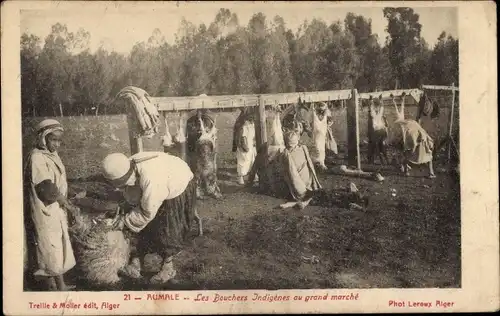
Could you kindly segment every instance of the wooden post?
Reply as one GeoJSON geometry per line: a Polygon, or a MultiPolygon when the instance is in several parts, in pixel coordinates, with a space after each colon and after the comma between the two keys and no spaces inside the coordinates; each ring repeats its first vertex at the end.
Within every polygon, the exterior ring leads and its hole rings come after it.
{"type": "Polygon", "coordinates": [[[452,102],[450,114],[449,128],[448,139],[448,163],[450,163],[452,146],[452,140],[453,138],[452,133],[454,116],[455,98],[455,91],[454,87],[455,87],[454,83],[452,83],[452,102]]]}
{"type": "Polygon", "coordinates": [[[267,142],[267,136],[265,108],[264,101],[260,95],[259,98],[259,104],[256,108],[256,118],[257,118],[255,126],[256,130],[256,137],[257,149],[259,150],[264,147],[264,146],[267,142]]]}
{"type": "Polygon", "coordinates": [[[133,128],[134,130],[135,123],[133,119],[132,114],[128,114],[127,117],[128,128],[129,134],[129,138],[131,155],[138,153],[143,151],[143,146],[142,139],[141,137],[137,138],[134,137],[133,128]]]}
{"type": "Polygon", "coordinates": [[[63,117],[63,112],[62,105],[63,104],[59,103],[60,116],[63,117]]]}
{"type": "Polygon", "coordinates": [[[187,162],[187,128],[185,120],[187,120],[184,114],[184,113],[181,112],[179,116],[180,116],[179,123],[180,124],[179,128],[182,129],[183,129],[185,138],[184,141],[185,142],[180,143],[180,158],[187,162]]]}
{"type": "Polygon", "coordinates": [[[361,170],[361,160],[359,144],[360,144],[359,129],[359,103],[357,90],[353,89],[351,93],[351,98],[348,102],[347,109],[347,126],[348,130],[347,134],[348,148],[348,162],[349,166],[355,167],[357,170],[361,170]]]}

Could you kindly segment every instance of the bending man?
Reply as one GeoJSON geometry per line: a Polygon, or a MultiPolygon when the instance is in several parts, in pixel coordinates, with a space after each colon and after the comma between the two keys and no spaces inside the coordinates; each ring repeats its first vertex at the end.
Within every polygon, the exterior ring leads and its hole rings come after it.
{"type": "Polygon", "coordinates": [[[179,252],[188,238],[192,220],[197,219],[201,235],[201,223],[196,211],[196,183],[189,167],[182,159],[162,152],[141,152],[129,158],[120,153],[109,154],[103,161],[102,166],[104,175],[115,187],[123,189],[126,200],[133,206],[132,210],[123,216],[119,217],[115,223],[115,227],[119,229],[125,227],[138,235],[137,253],[132,258],[131,263],[126,269],[126,274],[134,278],[141,278],[141,262],[146,254],[156,252],[164,259],[161,271],[150,279],[151,283],[164,283],[176,276],[172,261],[173,256],[179,252]]]}

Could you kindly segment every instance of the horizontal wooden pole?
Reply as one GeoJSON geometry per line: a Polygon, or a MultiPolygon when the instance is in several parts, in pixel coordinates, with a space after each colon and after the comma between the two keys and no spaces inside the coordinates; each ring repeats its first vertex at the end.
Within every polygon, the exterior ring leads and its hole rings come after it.
{"type": "Polygon", "coordinates": [[[455,91],[459,91],[459,88],[454,86],[446,86],[428,85],[422,85],[422,89],[435,90],[444,90],[455,91]]]}
{"type": "Polygon", "coordinates": [[[389,90],[377,92],[360,93],[359,95],[360,99],[370,99],[370,97],[374,98],[378,98],[382,97],[382,99],[388,99],[392,98],[391,95],[395,97],[401,97],[403,93],[414,96],[419,94],[423,92],[422,91],[418,89],[402,89],[400,90],[389,90]]]}
{"type": "MultiPolygon", "coordinates": [[[[227,109],[245,107],[249,106],[254,107],[259,105],[259,95],[223,95],[221,96],[204,96],[182,97],[153,97],[152,102],[156,105],[160,111],[181,111],[201,109],[227,109]]],[[[305,102],[325,102],[335,100],[346,100],[351,98],[352,90],[334,90],[330,91],[304,92],[291,93],[267,94],[260,95],[261,99],[265,106],[289,104],[297,103],[299,98],[305,102]]]]}

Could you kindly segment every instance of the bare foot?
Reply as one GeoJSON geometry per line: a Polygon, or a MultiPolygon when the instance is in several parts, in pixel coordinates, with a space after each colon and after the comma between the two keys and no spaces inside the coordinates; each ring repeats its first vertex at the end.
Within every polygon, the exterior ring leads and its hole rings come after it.
{"type": "Polygon", "coordinates": [[[60,289],[57,291],[72,291],[76,289],[76,285],[66,285],[68,284],[65,285],[60,289]]]}
{"type": "Polygon", "coordinates": [[[151,284],[163,284],[174,278],[176,276],[177,272],[173,267],[172,263],[171,263],[166,264],[162,269],[162,270],[151,278],[150,281],[151,284]]]}
{"type": "Polygon", "coordinates": [[[141,278],[141,273],[139,269],[131,264],[130,264],[120,270],[124,275],[128,277],[133,279],[137,279],[141,278]]]}
{"type": "Polygon", "coordinates": [[[280,204],[280,208],[283,209],[285,209],[293,207],[297,205],[299,203],[295,202],[285,202],[287,203],[280,204]]]}

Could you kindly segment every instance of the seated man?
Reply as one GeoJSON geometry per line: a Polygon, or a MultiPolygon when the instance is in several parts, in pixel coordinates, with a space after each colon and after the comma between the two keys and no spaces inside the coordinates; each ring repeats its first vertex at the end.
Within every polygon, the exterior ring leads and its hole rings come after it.
{"type": "Polygon", "coordinates": [[[294,127],[285,131],[285,147],[281,146],[267,146],[260,151],[253,169],[250,175],[249,183],[252,183],[255,173],[259,173],[259,183],[262,189],[277,196],[293,200],[280,205],[281,208],[287,208],[295,206],[302,209],[310,203],[313,193],[321,189],[307,146],[299,144],[300,134],[302,129],[299,122],[295,122],[294,127]]]}

